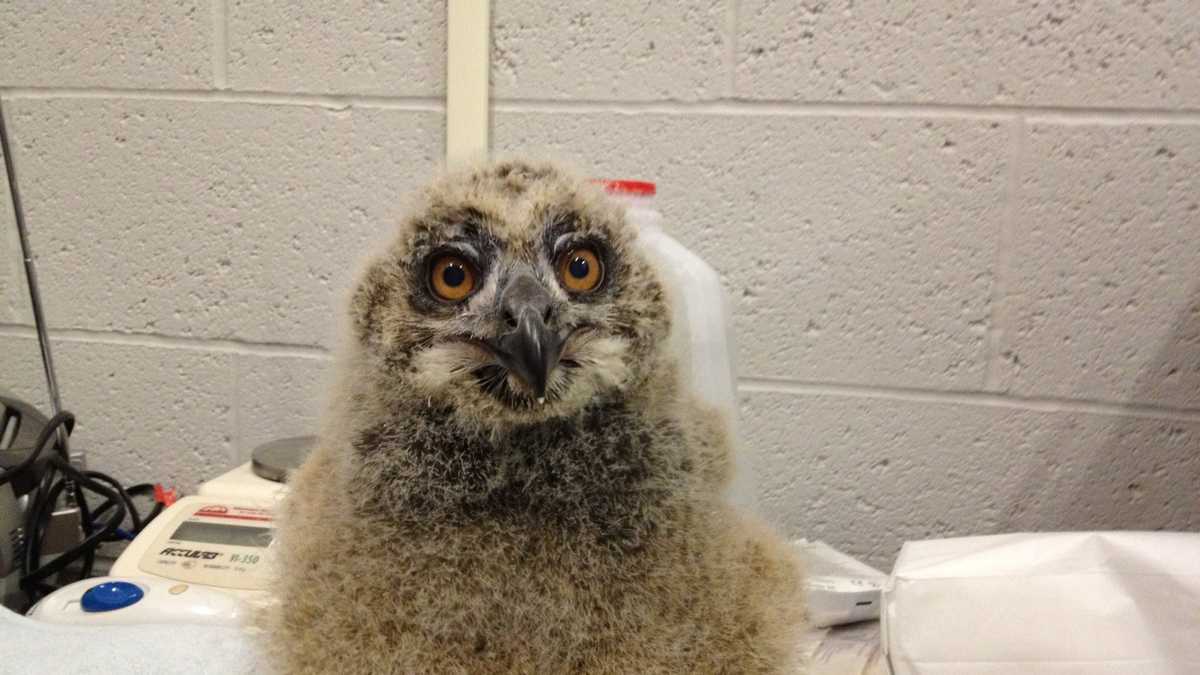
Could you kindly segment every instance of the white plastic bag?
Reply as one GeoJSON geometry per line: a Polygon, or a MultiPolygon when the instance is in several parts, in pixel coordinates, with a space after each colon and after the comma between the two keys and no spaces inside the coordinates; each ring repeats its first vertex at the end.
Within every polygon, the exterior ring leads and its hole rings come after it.
{"type": "Polygon", "coordinates": [[[1151,675],[1173,673],[1200,673],[1200,534],[1156,532],[1082,532],[1006,535],[909,542],[904,545],[884,593],[883,642],[895,675],[912,673],[1014,675],[1097,673],[1108,675],[1151,675]]]}

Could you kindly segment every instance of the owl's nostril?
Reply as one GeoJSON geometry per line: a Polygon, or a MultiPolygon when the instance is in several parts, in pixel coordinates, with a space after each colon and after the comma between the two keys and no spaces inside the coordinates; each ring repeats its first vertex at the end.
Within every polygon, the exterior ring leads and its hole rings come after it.
{"type": "Polygon", "coordinates": [[[498,304],[499,316],[510,329],[515,329],[528,322],[536,322],[546,325],[553,314],[553,299],[547,290],[531,271],[518,271],[515,277],[505,283],[501,291],[498,304]]]}

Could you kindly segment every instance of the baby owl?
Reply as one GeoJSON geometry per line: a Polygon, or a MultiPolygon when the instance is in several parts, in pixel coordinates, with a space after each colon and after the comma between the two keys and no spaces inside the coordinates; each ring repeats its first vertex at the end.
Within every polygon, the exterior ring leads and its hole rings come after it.
{"type": "Polygon", "coordinates": [[[767,528],[733,508],[722,495],[731,473],[731,444],[724,419],[689,396],[668,343],[670,299],[619,205],[596,186],[549,163],[503,161],[448,175],[433,182],[390,246],[370,261],[354,290],[348,327],[318,448],[294,477],[282,513],[277,546],[277,603],[265,617],[270,649],[283,673],[792,673],[792,655],[803,617],[799,572],[790,547],[767,528]]]}

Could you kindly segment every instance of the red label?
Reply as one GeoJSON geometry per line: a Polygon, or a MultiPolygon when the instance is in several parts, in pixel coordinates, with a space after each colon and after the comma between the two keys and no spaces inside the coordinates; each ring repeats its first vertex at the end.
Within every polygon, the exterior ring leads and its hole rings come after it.
{"type": "Polygon", "coordinates": [[[194,515],[199,517],[259,521],[272,521],[273,519],[270,511],[266,509],[247,507],[230,507],[223,505],[206,505],[197,510],[194,515]]]}

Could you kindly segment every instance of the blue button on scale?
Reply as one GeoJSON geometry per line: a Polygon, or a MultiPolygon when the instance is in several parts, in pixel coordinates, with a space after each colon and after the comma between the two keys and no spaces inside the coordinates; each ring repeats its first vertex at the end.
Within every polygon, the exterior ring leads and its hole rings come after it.
{"type": "Polygon", "coordinates": [[[141,600],[144,594],[143,590],[135,584],[123,581],[113,581],[98,584],[88,589],[81,598],[81,606],[84,612],[102,612],[115,610],[130,606],[141,600]]]}

